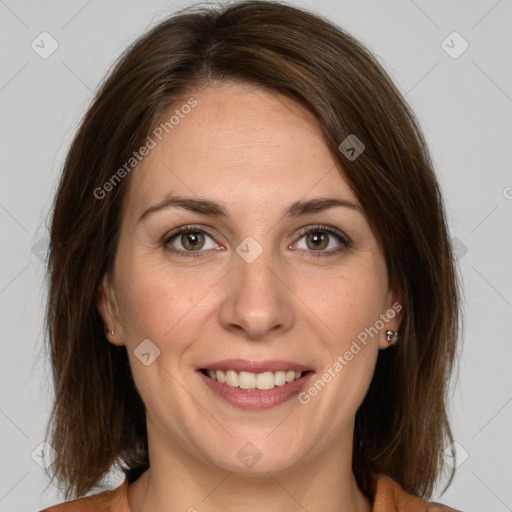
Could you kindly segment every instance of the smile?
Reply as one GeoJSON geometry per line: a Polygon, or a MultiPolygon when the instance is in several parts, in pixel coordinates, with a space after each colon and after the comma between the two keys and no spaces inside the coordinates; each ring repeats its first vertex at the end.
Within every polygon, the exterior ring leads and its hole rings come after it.
{"type": "Polygon", "coordinates": [[[254,411],[271,408],[297,397],[301,390],[306,387],[315,374],[312,369],[297,362],[278,360],[254,361],[239,359],[230,359],[216,362],[209,362],[197,368],[197,374],[205,385],[212,397],[217,397],[234,407],[254,411]]]}
{"type": "Polygon", "coordinates": [[[270,390],[277,386],[283,386],[302,377],[302,372],[292,370],[268,371],[260,373],[256,373],[244,371],[228,370],[215,370],[205,369],[201,371],[211,379],[231,387],[247,390],[270,390]]]}

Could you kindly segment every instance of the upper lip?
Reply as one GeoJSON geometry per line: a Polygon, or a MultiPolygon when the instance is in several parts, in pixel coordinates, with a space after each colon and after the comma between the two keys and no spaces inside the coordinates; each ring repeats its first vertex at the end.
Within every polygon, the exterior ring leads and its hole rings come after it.
{"type": "Polygon", "coordinates": [[[278,360],[254,361],[239,359],[229,359],[220,361],[212,363],[208,363],[198,368],[198,370],[202,369],[215,370],[233,370],[239,372],[244,371],[254,373],[262,373],[270,371],[292,371],[290,370],[305,372],[309,371],[312,369],[301,364],[290,361],[278,360]]]}

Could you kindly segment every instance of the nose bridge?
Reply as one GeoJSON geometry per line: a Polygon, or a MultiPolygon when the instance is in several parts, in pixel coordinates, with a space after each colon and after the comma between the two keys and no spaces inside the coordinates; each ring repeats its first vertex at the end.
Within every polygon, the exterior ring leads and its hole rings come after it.
{"type": "MultiPolygon", "coordinates": [[[[263,338],[270,330],[281,331],[290,328],[293,320],[292,306],[287,288],[279,276],[280,259],[274,257],[274,252],[270,246],[265,247],[252,237],[248,236],[237,247],[233,259],[233,269],[230,273],[230,280],[225,302],[221,308],[221,322],[226,329],[243,328],[250,338],[263,338]]],[[[268,236],[266,240],[270,244],[268,236]]]]}
{"type": "Polygon", "coordinates": [[[234,258],[235,272],[235,278],[239,280],[242,288],[248,290],[253,289],[253,292],[259,291],[272,294],[279,293],[275,288],[277,279],[276,275],[277,267],[279,267],[278,258],[274,258],[273,250],[269,245],[264,249],[253,237],[248,237],[237,247],[236,251],[238,258],[234,258]]]}

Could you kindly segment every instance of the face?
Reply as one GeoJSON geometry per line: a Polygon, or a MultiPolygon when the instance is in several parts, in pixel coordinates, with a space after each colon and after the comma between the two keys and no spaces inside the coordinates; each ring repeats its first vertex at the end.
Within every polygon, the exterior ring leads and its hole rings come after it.
{"type": "Polygon", "coordinates": [[[242,85],[228,84],[207,87],[192,95],[197,102],[169,131],[130,174],[113,274],[103,280],[99,305],[106,327],[115,331],[109,341],[126,346],[135,383],[146,406],[150,452],[168,453],[214,467],[237,472],[261,472],[297,467],[351,446],[355,413],[368,390],[379,349],[386,349],[385,329],[398,330],[400,316],[392,305],[398,299],[389,288],[385,260],[353,191],[343,178],[343,171],[328,149],[317,124],[301,106],[277,94],[242,85]]]}

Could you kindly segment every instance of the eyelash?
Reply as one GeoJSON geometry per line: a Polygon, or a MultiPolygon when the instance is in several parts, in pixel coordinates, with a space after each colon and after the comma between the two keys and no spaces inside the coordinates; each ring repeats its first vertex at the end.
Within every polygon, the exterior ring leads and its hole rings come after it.
{"type": "MultiPolygon", "coordinates": [[[[342,244],[342,247],[334,250],[326,251],[301,250],[312,254],[306,257],[318,258],[316,257],[332,256],[336,255],[345,249],[351,247],[351,240],[336,229],[323,225],[317,225],[299,233],[299,240],[311,232],[325,232],[334,237],[342,244]]],[[[165,250],[173,254],[179,255],[181,257],[188,257],[195,258],[202,257],[202,253],[206,252],[201,250],[195,251],[184,251],[172,248],[173,247],[168,244],[180,235],[184,233],[193,233],[197,232],[204,233],[214,240],[214,236],[209,231],[194,225],[187,225],[180,228],[163,239],[162,244],[165,250]]]]}

